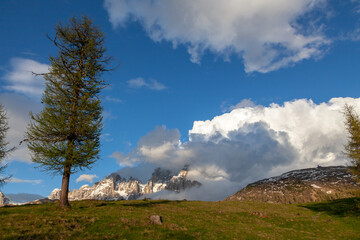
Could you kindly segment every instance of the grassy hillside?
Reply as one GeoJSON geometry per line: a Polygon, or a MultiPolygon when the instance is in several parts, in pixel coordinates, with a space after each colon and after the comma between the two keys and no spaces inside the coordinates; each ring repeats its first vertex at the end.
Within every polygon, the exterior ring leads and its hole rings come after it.
{"type": "Polygon", "coordinates": [[[0,239],[138,239],[274,239],[360,239],[360,198],[352,198],[328,202],[297,205],[274,204],[255,202],[230,201],[226,202],[168,201],[161,200],[155,201],[146,201],[142,200],[109,202],[101,201],[86,201],[72,202],[72,210],[60,210],[55,203],[51,203],[40,205],[9,207],[0,208],[0,239]],[[151,225],[147,216],[154,214],[163,216],[163,225],[151,225]]]}

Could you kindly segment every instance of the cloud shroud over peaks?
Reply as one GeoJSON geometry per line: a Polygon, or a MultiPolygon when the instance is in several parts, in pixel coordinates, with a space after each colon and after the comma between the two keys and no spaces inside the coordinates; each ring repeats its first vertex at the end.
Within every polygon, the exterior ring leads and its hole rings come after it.
{"type": "Polygon", "coordinates": [[[157,166],[172,169],[178,169],[187,164],[192,165],[188,176],[203,183],[203,187],[185,192],[181,195],[171,195],[171,197],[192,199],[213,200],[219,200],[236,191],[241,187],[253,181],[283,173],[290,170],[310,167],[336,165],[345,165],[347,161],[342,153],[347,134],[344,125],[344,117],[341,112],[345,103],[354,105],[360,113],[360,99],[346,98],[334,98],[326,103],[316,104],[309,100],[303,99],[287,102],[282,105],[272,104],[268,107],[256,106],[237,108],[230,112],[205,121],[195,121],[193,127],[189,132],[189,141],[180,143],[180,132],[176,129],[168,129],[164,126],[158,127],[140,139],[136,148],[128,154],[114,153],[113,157],[117,159],[120,165],[131,165],[140,164],[140,167],[157,166]]]}
{"type": "Polygon", "coordinates": [[[204,52],[208,50],[216,54],[223,56],[225,60],[229,60],[231,55],[235,54],[243,58],[246,72],[258,71],[263,73],[275,70],[298,62],[305,59],[316,57],[322,54],[322,50],[329,42],[320,32],[320,28],[309,29],[317,18],[310,13],[326,5],[326,0],[275,0],[271,1],[255,0],[226,0],[222,1],[212,0],[159,0],[155,1],[147,0],[135,0],[131,1],[123,0],[105,0],[104,5],[109,14],[110,20],[114,27],[123,26],[130,20],[137,21],[142,24],[150,38],[156,41],[166,40],[173,43],[175,47],[179,44],[185,44],[192,62],[199,63],[204,52]],[[306,17],[312,24],[300,24],[297,20],[301,17],[303,21],[306,17]]]}

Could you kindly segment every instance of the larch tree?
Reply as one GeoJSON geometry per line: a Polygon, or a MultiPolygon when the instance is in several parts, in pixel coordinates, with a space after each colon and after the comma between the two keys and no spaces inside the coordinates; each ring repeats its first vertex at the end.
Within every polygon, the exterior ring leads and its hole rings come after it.
{"type": "Polygon", "coordinates": [[[6,182],[10,177],[5,177],[4,175],[4,171],[6,167],[7,166],[2,163],[3,162],[10,152],[14,150],[16,148],[8,148],[9,141],[6,141],[6,136],[9,129],[7,115],[6,117],[6,112],[4,109],[3,105],[0,104],[0,186],[6,182]]]}
{"type": "Polygon", "coordinates": [[[45,80],[45,90],[42,97],[43,110],[37,114],[30,113],[31,121],[24,136],[28,147],[32,154],[32,161],[38,164],[41,169],[55,174],[62,174],[61,192],[59,206],[64,207],[70,207],[68,199],[70,175],[80,170],[88,168],[99,159],[100,145],[100,137],[102,129],[102,108],[99,94],[102,89],[106,87],[106,83],[101,77],[111,59],[105,55],[104,34],[98,27],[94,25],[92,20],[84,16],[80,18],[71,18],[68,24],[64,25],[60,23],[55,27],[55,38],[48,37],[58,50],[57,55],[49,58],[50,64],[49,73],[42,73],[45,80]]]}
{"type": "Polygon", "coordinates": [[[348,132],[348,141],[346,145],[345,144],[345,149],[344,153],[348,156],[351,161],[351,166],[349,166],[349,168],[352,173],[356,178],[357,181],[360,181],[360,119],[359,115],[355,112],[354,107],[346,104],[344,108],[345,121],[345,125],[348,132]]]}

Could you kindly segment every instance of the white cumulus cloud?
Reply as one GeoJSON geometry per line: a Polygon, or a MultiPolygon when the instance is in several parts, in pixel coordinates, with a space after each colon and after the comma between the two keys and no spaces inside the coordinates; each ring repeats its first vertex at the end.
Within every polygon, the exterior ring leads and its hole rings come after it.
{"type": "MultiPolygon", "coordinates": [[[[328,103],[315,104],[311,100],[301,99],[290,102],[286,102],[282,105],[272,104],[268,107],[259,106],[251,107],[237,108],[230,112],[206,121],[195,121],[193,127],[189,132],[190,141],[217,141],[217,139],[227,139],[231,140],[233,132],[238,130],[247,131],[246,126],[250,124],[255,124],[261,122],[267,125],[268,128],[278,133],[282,132],[286,134],[289,142],[294,148],[298,155],[296,163],[300,166],[304,165],[319,164],[337,164],[344,163],[344,158],[341,152],[346,138],[346,133],[344,125],[344,118],[341,112],[345,103],[353,104],[360,107],[360,99],[346,98],[333,98],[328,103]]],[[[282,143],[280,137],[274,138],[280,143],[282,143]]]]}
{"type": "Polygon", "coordinates": [[[26,97],[22,95],[14,93],[0,93],[0,103],[3,104],[5,109],[7,118],[8,118],[9,128],[7,135],[7,141],[9,141],[9,147],[16,147],[15,151],[11,152],[7,159],[9,161],[18,161],[31,163],[31,155],[25,143],[19,144],[24,139],[24,135],[27,126],[30,121],[29,112],[31,111],[35,113],[39,112],[41,108],[41,104],[37,103],[26,97]]]}
{"type": "Polygon", "coordinates": [[[44,89],[44,79],[40,76],[36,76],[32,73],[40,74],[49,72],[49,65],[38,62],[30,59],[18,58],[12,58],[10,61],[11,70],[10,70],[2,77],[8,84],[3,88],[6,90],[22,94],[31,97],[40,98],[44,89]]]}
{"type": "Polygon", "coordinates": [[[7,69],[5,73],[1,78],[6,83],[1,88],[7,92],[2,91],[0,95],[0,103],[4,105],[7,114],[9,125],[9,130],[7,136],[7,140],[10,142],[9,147],[16,147],[15,151],[11,153],[7,159],[9,161],[19,161],[31,163],[30,151],[27,149],[26,142],[19,146],[19,144],[24,138],[24,133],[29,122],[29,112],[32,111],[35,113],[40,111],[41,105],[37,102],[41,96],[44,89],[44,79],[40,76],[34,76],[32,72],[40,74],[49,72],[49,65],[38,62],[30,59],[20,58],[12,58],[10,61],[10,69],[7,69]]]}
{"type": "Polygon", "coordinates": [[[128,21],[137,21],[143,26],[150,38],[157,42],[164,40],[172,42],[174,47],[182,43],[186,46],[192,62],[199,63],[204,52],[209,51],[222,56],[227,60],[234,54],[242,58],[244,62],[246,72],[258,71],[263,73],[275,70],[322,54],[322,48],[330,42],[321,34],[319,29],[310,29],[311,24],[300,24],[298,19],[313,21],[311,12],[322,7],[326,4],[327,0],[274,0],[270,1],[258,0],[169,0],[104,0],[104,7],[108,12],[110,21],[114,27],[125,26],[128,21]]]}
{"type": "Polygon", "coordinates": [[[345,129],[342,111],[345,103],[355,106],[356,110],[360,113],[360,98],[334,98],[327,102],[316,104],[312,100],[302,99],[286,102],[282,105],[274,104],[267,106],[248,104],[241,104],[230,112],[217,116],[210,120],[194,122],[193,127],[189,132],[189,141],[180,143],[180,132],[176,129],[168,129],[164,126],[158,127],[140,139],[136,148],[128,154],[118,153],[113,155],[122,166],[137,166],[141,168],[143,163],[174,170],[178,169],[187,164],[191,166],[189,176],[203,183],[201,189],[188,191],[177,197],[181,198],[211,200],[219,200],[233,193],[252,181],[280,174],[286,171],[302,168],[347,164],[347,160],[342,152],[346,139],[347,133],[345,129]],[[206,192],[212,193],[206,196],[206,192]]]}
{"type": "Polygon", "coordinates": [[[95,175],[87,174],[83,174],[81,175],[76,179],[76,183],[81,182],[79,181],[84,181],[92,183],[93,182],[95,178],[99,178],[95,175]]]}

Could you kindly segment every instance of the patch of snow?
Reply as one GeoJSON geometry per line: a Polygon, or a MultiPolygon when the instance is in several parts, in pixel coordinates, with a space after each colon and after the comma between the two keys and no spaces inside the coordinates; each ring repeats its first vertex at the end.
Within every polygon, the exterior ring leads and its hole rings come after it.
{"type": "Polygon", "coordinates": [[[89,189],[91,187],[88,185],[85,185],[81,186],[79,190],[81,189],[82,190],[89,189]]]}
{"type": "Polygon", "coordinates": [[[268,181],[265,182],[275,182],[276,180],[276,178],[274,177],[272,177],[266,180],[268,181]]]}
{"type": "Polygon", "coordinates": [[[153,190],[154,194],[156,192],[158,192],[164,189],[167,185],[166,183],[155,183],[155,185],[153,186],[153,190]]]}
{"type": "Polygon", "coordinates": [[[315,185],[317,184],[311,184],[311,186],[318,189],[322,187],[315,185]]]}
{"type": "Polygon", "coordinates": [[[128,199],[128,195],[126,191],[124,190],[120,190],[116,191],[120,196],[127,200],[128,199]]]}

